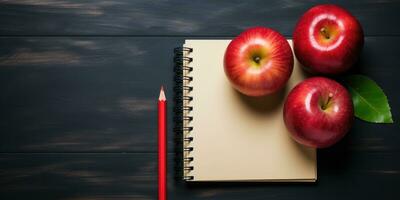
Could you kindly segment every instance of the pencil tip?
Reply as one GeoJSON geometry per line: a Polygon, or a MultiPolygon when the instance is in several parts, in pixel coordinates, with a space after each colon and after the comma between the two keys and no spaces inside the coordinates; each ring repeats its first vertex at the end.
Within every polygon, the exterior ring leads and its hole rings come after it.
{"type": "Polygon", "coordinates": [[[162,101],[166,101],[166,96],[165,95],[164,88],[165,87],[161,86],[159,98],[160,102],[162,99],[162,101]]]}

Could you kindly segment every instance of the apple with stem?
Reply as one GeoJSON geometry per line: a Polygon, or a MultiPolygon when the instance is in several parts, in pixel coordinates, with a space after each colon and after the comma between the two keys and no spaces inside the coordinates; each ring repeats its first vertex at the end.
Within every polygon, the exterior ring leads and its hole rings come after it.
{"type": "Polygon", "coordinates": [[[357,19],[346,10],[336,5],[325,4],[316,6],[310,9],[301,17],[296,26],[293,33],[293,45],[295,54],[300,63],[309,71],[319,74],[323,74],[330,75],[342,73],[348,70],[357,60],[362,49],[364,41],[363,31],[361,26],[357,19]]]}
{"type": "Polygon", "coordinates": [[[279,33],[271,29],[263,27],[253,27],[245,31],[231,41],[226,50],[224,58],[224,70],[226,75],[234,88],[245,95],[252,96],[264,96],[275,92],[281,89],[287,82],[292,72],[294,60],[292,51],[290,46],[286,39],[279,33]]]}
{"type": "Polygon", "coordinates": [[[348,92],[343,86],[334,80],[322,77],[314,77],[305,80],[294,87],[289,94],[284,105],[284,121],[286,126],[291,134],[292,138],[299,143],[309,147],[322,148],[328,147],[334,144],[344,137],[346,133],[350,130],[353,120],[353,106],[350,94],[348,92]]]}

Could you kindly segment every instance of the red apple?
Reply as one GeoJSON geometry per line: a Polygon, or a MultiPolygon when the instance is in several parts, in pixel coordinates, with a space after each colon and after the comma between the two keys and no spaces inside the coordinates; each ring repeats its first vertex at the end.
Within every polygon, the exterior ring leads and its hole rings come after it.
{"type": "Polygon", "coordinates": [[[291,48],[286,39],[279,33],[271,29],[263,27],[254,27],[243,32],[231,41],[226,50],[224,58],[224,69],[227,76],[234,88],[246,95],[253,96],[261,96],[273,93],[281,89],[287,82],[293,70],[293,62],[294,62],[291,48]]]}
{"type": "Polygon", "coordinates": [[[343,8],[335,5],[319,5],[310,9],[301,17],[296,26],[293,35],[293,42],[295,55],[301,64],[309,71],[321,74],[338,74],[346,71],[356,62],[363,47],[364,39],[362,27],[355,17],[343,8]]]}
{"type": "Polygon", "coordinates": [[[305,80],[293,88],[289,94],[284,105],[284,121],[293,139],[302,144],[311,147],[322,148],[331,146],[340,140],[350,130],[353,120],[353,106],[350,94],[348,92],[344,87],[335,81],[324,77],[314,77],[305,80]]]}

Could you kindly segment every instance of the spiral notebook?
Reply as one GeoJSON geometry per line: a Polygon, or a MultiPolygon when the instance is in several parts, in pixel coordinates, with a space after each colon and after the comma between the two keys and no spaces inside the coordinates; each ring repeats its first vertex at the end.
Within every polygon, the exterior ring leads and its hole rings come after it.
{"type": "Polygon", "coordinates": [[[242,95],[232,88],[225,75],[223,67],[223,60],[225,49],[231,40],[186,40],[183,46],[175,49],[176,74],[180,87],[182,98],[181,106],[182,122],[181,128],[183,136],[183,178],[187,181],[260,181],[283,182],[314,182],[317,178],[317,172],[316,149],[308,148],[298,144],[291,138],[283,123],[282,111],[284,100],[288,92],[305,77],[296,59],[293,73],[285,89],[275,94],[260,98],[253,98],[242,95]]]}

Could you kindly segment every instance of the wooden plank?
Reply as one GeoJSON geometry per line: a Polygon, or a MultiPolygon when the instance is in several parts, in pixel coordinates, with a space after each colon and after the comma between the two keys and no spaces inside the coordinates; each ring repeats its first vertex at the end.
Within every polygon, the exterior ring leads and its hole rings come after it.
{"type": "Polygon", "coordinates": [[[0,154],[1,171],[0,190],[1,199],[24,199],[28,198],[41,199],[155,199],[156,189],[156,158],[154,155],[143,154],[139,155],[135,154],[0,154]]]}
{"type": "Polygon", "coordinates": [[[196,35],[209,36],[230,36],[238,34],[246,28],[258,25],[267,26],[276,29],[288,37],[291,33],[298,19],[305,11],[314,5],[326,2],[342,5],[355,15],[363,25],[366,35],[372,36],[381,35],[400,35],[400,27],[396,26],[400,8],[400,2],[395,0],[380,1],[370,0],[353,2],[344,0],[328,1],[284,1],[280,0],[266,1],[262,0],[254,1],[233,1],[229,0],[219,1],[191,1],[190,4],[178,0],[164,1],[117,0],[111,1],[77,0],[0,0],[0,35],[161,35],[183,35],[192,36],[196,35]]]}
{"type": "MultiPolygon", "coordinates": [[[[96,151],[106,152],[111,151],[156,151],[157,115],[156,106],[160,88],[162,84],[166,85],[167,98],[172,101],[168,106],[169,112],[172,117],[173,77],[173,47],[177,46],[180,40],[140,38],[0,38],[0,89],[3,93],[0,98],[0,152],[42,152],[77,151],[81,152],[96,151]]],[[[172,125],[168,131],[172,134],[172,125]]],[[[171,116],[168,124],[172,124],[171,116]]]]}
{"type": "MultiPolygon", "coordinates": [[[[118,153],[98,154],[32,154],[0,154],[0,199],[52,199],[81,200],[138,199],[156,199],[157,193],[156,154],[148,153],[134,153],[122,154],[118,153]]],[[[217,199],[221,200],[240,199],[258,200],[263,199],[278,199],[282,200],[305,199],[395,199],[400,196],[400,192],[397,187],[400,176],[400,162],[398,158],[398,153],[353,153],[346,151],[342,154],[335,153],[330,150],[320,152],[319,157],[319,181],[314,184],[293,184],[283,183],[279,184],[261,183],[218,183],[186,184],[173,178],[175,173],[174,169],[173,154],[169,154],[168,189],[170,199],[217,199]]]]}
{"type": "MultiPolygon", "coordinates": [[[[121,38],[105,37],[97,38],[75,37],[47,38],[12,37],[0,39],[0,90],[2,94],[0,98],[0,152],[157,152],[156,100],[161,83],[167,87],[167,99],[173,100],[173,91],[172,48],[182,43],[184,38],[121,38]]],[[[395,53],[400,45],[400,37],[367,37],[361,61],[354,70],[372,77],[384,90],[388,96],[396,124],[390,125],[381,125],[365,123],[357,120],[348,137],[352,139],[350,148],[399,150],[399,144],[397,116],[400,116],[400,97],[398,91],[400,68],[400,61],[395,53]]],[[[173,141],[172,100],[169,104],[169,152],[173,152],[174,143],[173,141]]]]}

